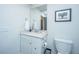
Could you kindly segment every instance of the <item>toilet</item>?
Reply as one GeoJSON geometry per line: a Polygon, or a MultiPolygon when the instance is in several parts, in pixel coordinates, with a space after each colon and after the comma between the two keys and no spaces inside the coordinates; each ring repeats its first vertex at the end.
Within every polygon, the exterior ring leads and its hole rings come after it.
{"type": "Polygon", "coordinates": [[[58,54],[71,54],[72,50],[72,41],[70,40],[56,39],[55,40],[55,44],[57,51],[58,54]]]}

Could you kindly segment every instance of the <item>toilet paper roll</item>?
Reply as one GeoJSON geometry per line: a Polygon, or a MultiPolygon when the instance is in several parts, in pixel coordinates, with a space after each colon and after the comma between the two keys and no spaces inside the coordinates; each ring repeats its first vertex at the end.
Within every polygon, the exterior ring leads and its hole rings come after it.
{"type": "Polygon", "coordinates": [[[47,47],[47,42],[45,42],[44,45],[44,47],[47,47]]]}

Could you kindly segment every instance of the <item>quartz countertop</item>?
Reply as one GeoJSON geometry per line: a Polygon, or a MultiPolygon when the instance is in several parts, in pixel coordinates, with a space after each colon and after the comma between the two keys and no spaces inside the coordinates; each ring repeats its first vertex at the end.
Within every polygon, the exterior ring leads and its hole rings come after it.
{"type": "Polygon", "coordinates": [[[23,31],[22,30],[21,35],[26,35],[34,37],[43,38],[47,36],[48,35],[47,32],[48,31],[46,31],[34,32],[35,31],[29,32],[23,31]]]}

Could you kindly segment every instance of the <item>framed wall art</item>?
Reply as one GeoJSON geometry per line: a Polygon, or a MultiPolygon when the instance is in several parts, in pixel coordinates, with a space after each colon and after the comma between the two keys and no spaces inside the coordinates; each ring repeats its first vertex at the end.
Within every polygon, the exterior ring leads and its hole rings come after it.
{"type": "Polygon", "coordinates": [[[59,10],[55,11],[55,22],[67,22],[71,21],[71,8],[67,9],[59,10]]]}

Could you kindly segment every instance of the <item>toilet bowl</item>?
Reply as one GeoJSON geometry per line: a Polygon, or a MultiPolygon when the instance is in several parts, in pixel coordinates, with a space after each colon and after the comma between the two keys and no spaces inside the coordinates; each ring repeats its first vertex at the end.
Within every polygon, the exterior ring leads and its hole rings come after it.
{"type": "Polygon", "coordinates": [[[72,41],[70,40],[56,39],[55,40],[55,45],[58,52],[58,54],[70,54],[72,50],[72,41]]]}

